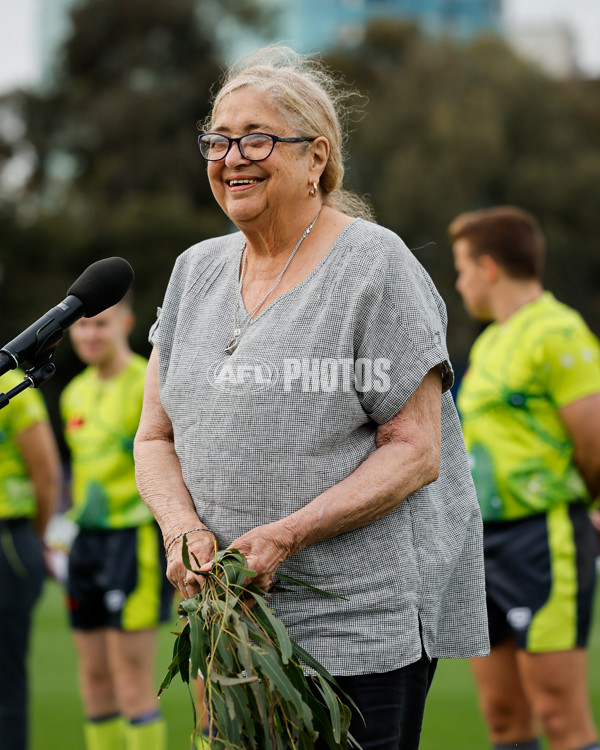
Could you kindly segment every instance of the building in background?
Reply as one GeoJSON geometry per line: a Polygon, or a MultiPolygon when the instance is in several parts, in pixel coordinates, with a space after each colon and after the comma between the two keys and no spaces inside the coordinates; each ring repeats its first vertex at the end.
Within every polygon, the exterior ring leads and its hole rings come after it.
{"type": "Polygon", "coordinates": [[[293,2],[286,0],[268,0],[279,15],[279,39],[289,41],[292,46],[300,51],[307,52],[319,51],[330,47],[352,45],[361,42],[366,26],[372,19],[405,19],[415,21],[429,33],[443,34],[462,39],[468,39],[482,32],[501,32],[501,0],[305,0],[293,2]]]}
{"type": "Polygon", "coordinates": [[[539,25],[520,25],[506,29],[506,37],[509,44],[518,55],[536,64],[549,75],[558,78],[572,77],[579,73],[576,58],[576,40],[572,29],[564,23],[554,23],[539,25]]]}

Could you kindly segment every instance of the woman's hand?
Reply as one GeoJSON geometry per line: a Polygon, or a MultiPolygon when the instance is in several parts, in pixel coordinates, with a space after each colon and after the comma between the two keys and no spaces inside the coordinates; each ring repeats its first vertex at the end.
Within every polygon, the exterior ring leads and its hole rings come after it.
{"type": "MultiPolygon", "coordinates": [[[[179,592],[184,599],[189,598],[199,593],[204,581],[204,577],[189,570],[184,565],[182,556],[183,544],[183,536],[178,538],[168,547],[166,575],[168,579],[179,592]]],[[[190,561],[195,571],[201,567],[206,570],[210,569],[216,550],[216,544],[214,536],[207,530],[187,531],[186,536],[190,561]],[[199,564],[196,564],[193,555],[197,558],[199,564]]]]}
{"type": "MultiPolygon", "coordinates": [[[[290,536],[278,523],[272,523],[254,528],[236,539],[229,546],[238,550],[245,556],[248,568],[257,572],[256,578],[247,579],[246,583],[253,583],[266,592],[271,588],[277,569],[291,554],[292,548],[290,536]]],[[[207,570],[207,565],[202,567],[207,570]]]]}

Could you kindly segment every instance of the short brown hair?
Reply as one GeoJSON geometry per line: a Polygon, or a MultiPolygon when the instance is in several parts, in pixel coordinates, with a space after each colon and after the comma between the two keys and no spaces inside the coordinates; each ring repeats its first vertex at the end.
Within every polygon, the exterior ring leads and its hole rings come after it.
{"type": "Polygon", "coordinates": [[[499,206],[461,214],[453,220],[448,229],[448,233],[452,243],[463,238],[469,240],[472,257],[487,255],[494,259],[510,277],[522,279],[541,279],[545,257],[545,240],[537,219],[522,209],[512,206],[499,206]]]}

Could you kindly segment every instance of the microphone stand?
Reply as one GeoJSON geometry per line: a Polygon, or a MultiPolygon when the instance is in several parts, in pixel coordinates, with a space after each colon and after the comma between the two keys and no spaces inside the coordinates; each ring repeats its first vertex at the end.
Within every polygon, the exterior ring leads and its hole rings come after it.
{"type": "Polygon", "coordinates": [[[46,351],[41,356],[32,360],[32,367],[25,372],[25,376],[22,382],[10,390],[6,393],[0,393],[0,410],[8,405],[9,401],[14,397],[29,387],[37,388],[44,384],[55,374],[56,368],[54,362],[54,357],[56,350],[56,346],[46,351]]]}

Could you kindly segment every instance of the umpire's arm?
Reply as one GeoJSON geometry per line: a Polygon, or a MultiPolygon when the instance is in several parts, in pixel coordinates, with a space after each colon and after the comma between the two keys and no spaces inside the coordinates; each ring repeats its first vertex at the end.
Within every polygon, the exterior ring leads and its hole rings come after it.
{"type": "Polygon", "coordinates": [[[600,392],[584,397],[559,409],[559,415],[572,439],[574,444],[574,458],[580,472],[586,483],[593,498],[600,498],[600,392]]]}

